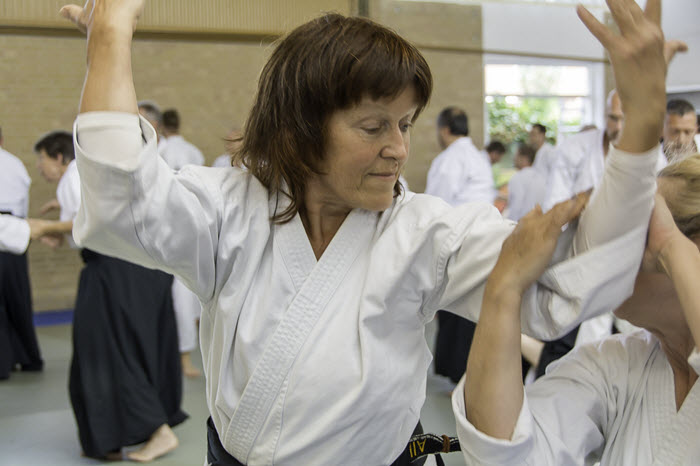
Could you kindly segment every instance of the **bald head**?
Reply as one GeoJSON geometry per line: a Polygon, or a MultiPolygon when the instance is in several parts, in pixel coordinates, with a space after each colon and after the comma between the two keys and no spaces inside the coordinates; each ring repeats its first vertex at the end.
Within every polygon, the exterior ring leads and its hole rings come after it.
{"type": "Polygon", "coordinates": [[[606,102],[606,126],[605,131],[607,137],[611,143],[615,143],[619,137],[624,121],[624,116],[622,112],[622,107],[620,98],[616,90],[612,90],[608,95],[606,102]]]}

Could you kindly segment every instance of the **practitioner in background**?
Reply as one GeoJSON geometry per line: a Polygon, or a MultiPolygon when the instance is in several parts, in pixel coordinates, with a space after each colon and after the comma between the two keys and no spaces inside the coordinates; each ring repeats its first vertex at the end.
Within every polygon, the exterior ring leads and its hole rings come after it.
{"type": "MultiPolygon", "coordinates": [[[[69,392],[83,452],[86,456],[101,459],[122,459],[122,447],[146,442],[141,448],[128,454],[128,458],[135,461],[149,461],[176,448],[179,442],[170,427],[184,421],[187,416],[181,409],[182,385],[177,336],[171,295],[172,277],[162,272],[148,269],[83,248],[81,253],[85,266],[81,272],[73,320],[73,351],[69,379],[69,392]]],[[[73,222],[81,203],[80,180],[74,156],[72,133],[55,131],[41,138],[35,145],[40,173],[48,181],[58,183],[56,195],[61,214],[59,221],[45,221],[43,227],[44,239],[54,246],[60,245],[65,237],[74,248],[72,236],[73,222]]]]}
{"type": "MultiPolygon", "coordinates": [[[[33,320],[33,311],[27,259],[26,246],[20,251],[14,252],[4,251],[0,252],[0,380],[8,379],[11,371],[18,367],[24,371],[41,371],[44,364],[39,347],[33,320]]],[[[12,154],[2,148],[3,139],[0,127],[0,213],[21,219],[27,216],[29,201],[29,191],[31,180],[22,162],[12,154]]],[[[12,222],[9,218],[6,222],[12,222]]]]}

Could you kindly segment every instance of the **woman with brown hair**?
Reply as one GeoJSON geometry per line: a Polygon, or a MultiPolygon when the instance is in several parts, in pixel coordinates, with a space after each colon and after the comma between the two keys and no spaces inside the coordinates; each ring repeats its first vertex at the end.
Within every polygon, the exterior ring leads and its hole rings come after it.
{"type": "MultiPolygon", "coordinates": [[[[200,332],[210,414],[208,461],[214,464],[408,464],[410,452],[403,452],[417,424],[425,395],[426,373],[431,357],[424,338],[424,327],[439,309],[448,309],[476,321],[486,279],[497,258],[501,243],[513,228],[494,208],[478,204],[452,208],[430,196],[403,192],[397,180],[408,157],[411,126],[428,101],[432,87],[431,70],[417,49],[393,32],[367,19],[327,15],[300,26],[280,42],[261,74],[258,91],[237,157],[249,170],[188,167],[174,175],[157,156],[155,130],[137,116],[130,52],[132,34],[144,1],[89,0],[84,9],[72,5],[61,10],[88,33],[88,68],[75,133],[84,199],[74,232],[77,241],[97,250],[176,274],[199,297],[203,307],[200,332]]],[[[619,204],[590,206],[578,229],[570,228],[553,265],[529,292],[524,305],[523,331],[544,338],[557,336],[590,314],[620,303],[631,286],[640,259],[654,190],[654,163],[664,105],[663,37],[657,22],[644,23],[611,54],[623,101],[631,111],[627,135],[609,157],[615,172],[606,185],[619,204]]],[[[559,220],[569,221],[584,207],[584,195],[558,208],[559,220]]],[[[632,0],[615,0],[615,6],[626,11],[637,8],[632,0]]]]}

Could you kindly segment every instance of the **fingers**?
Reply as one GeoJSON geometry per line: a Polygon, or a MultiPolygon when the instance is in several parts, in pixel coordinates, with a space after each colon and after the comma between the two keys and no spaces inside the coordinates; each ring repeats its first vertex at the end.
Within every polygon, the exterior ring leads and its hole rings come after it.
{"type": "Polygon", "coordinates": [[[86,32],[86,28],[82,21],[80,20],[83,12],[83,8],[77,5],[70,4],[62,7],[59,11],[60,15],[64,18],[69,20],[75,24],[81,32],[86,32]]]}
{"type": "Polygon", "coordinates": [[[645,16],[656,25],[661,25],[661,0],[647,0],[644,12],[645,16]]]}
{"type": "Polygon", "coordinates": [[[611,45],[615,35],[591,13],[586,8],[581,5],[577,5],[577,14],[587,28],[606,49],[611,45]]]}
{"type": "Polygon", "coordinates": [[[590,197],[591,191],[587,191],[578,194],[573,198],[555,205],[547,214],[551,218],[552,228],[560,229],[565,225],[579,216],[585,207],[590,197]]]}
{"type": "Polygon", "coordinates": [[[606,0],[607,3],[614,21],[623,35],[636,28],[636,23],[642,20],[642,11],[633,0],[606,0]]]}

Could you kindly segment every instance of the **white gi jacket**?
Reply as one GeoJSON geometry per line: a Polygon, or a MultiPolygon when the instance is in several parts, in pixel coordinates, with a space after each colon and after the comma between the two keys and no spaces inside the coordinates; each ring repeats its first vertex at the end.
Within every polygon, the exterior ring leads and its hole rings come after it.
{"type": "MultiPolygon", "coordinates": [[[[60,210],[59,221],[73,221],[77,215],[81,202],[81,194],[78,168],[75,160],[72,160],[58,183],[56,192],[57,200],[60,206],[60,210]]],[[[77,247],[73,239],[73,235],[66,235],[70,247],[73,248],[77,247]]]]}
{"type": "Polygon", "coordinates": [[[166,138],[162,148],[162,156],[170,167],[174,170],[179,170],[186,165],[204,165],[204,157],[199,149],[189,142],[185,140],[183,136],[179,135],[173,135],[166,138]]]}
{"type": "MultiPolygon", "coordinates": [[[[593,465],[600,461],[601,466],[692,466],[700,464],[700,383],[696,382],[687,396],[680,410],[676,411],[674,384],[672,369],[656,338],[644,329],[631,334],[611,336],[596,344],[582,345],[548,367],[546,375],[526,387],[523,405],[511,441],[492,438],[475,429],[464,415],[464,377],[453,392],[452,404],[457,420],[457,430],[466,463],[488,466],[560,466],[593,465]]],[[[689,358],[690,365],[700,374],[700,354],[695,350],[689,358]]]]}
{"type": "Polygon", "coordinates": [[[518,221],[537,205],[543,202],[546,190],[546,178],[541,175],[540,171],[532,167],[525,167],[513,175],[508,184],[508,193],[507,216],[510,220],[518,221]]]}
{"type": "Polygon", "coordinates": [[[17,217],[26,217],[28,212],[29,198],[29,189],[31,184],[31,180],[24,165],[20,159],[0,147],[0,212],[8,212],[17,217]]]}
{"type": "MultiPolygon", "coordinates": [[[[552,163],[546,185],[547,189],[542,206],[543,210],[549,210],[554,204],[570,198],[577,193],[596,187],[600,184],[606,164],[603,148],[604,130],[600,129],[595,129],[572,135],[556,147],[555,152],[552,156],[552,163]]],[[[579,329],[575,345],[596,341],[611,334],[614,317],[609,313],[583,322],[579,329]]],[[[659,145],[656,166],[657,173],[667,165],[667,159],[659,145]]]]}
{"type": "Polygon", "coordinates": [[[2,214],[0,217],[0,251],[16,254],[21,254],[27,249],[30,238],[30,230],[29,225],[26,220],[12,216],[13,215],[2,214]]]}
{"type": "MultiPolygon", "coordinates": [[[[453,208],[435,197],[409,193],[383,212],[352,210],[318,262],[298,214],[286,224],[272,224],[269,217],[287,201],[269,193],[254,176],[239,170],[189,166],[174,174],[157,154],[155,133],[145,120],[122,113],[89,113],[78,115],[75,126],[75,144],[82,187],[82,204],[73,231],[78,244],[133,262],[174,273],[199,296],[203,306],[200,333],[209,409],[225,449],[248,465],[383,465],[391,463],[404,448],[418,420],[425,396],[427,369],[432,358],[424,337],[424,326],[439,308],[450,310],[476,321],[486,280],[514,223],[503,219],[494,207],[476,203],[453,208]]],[[[623,199],[624,209],[616,203],[602,210],[593,199],[582,218],[573,247],[579,252],[591,250],[553,266],[524,296],[523,331],[540,338],[554,338],[568,331],[585,315],[613,308],[630,295],[641,258],[655,187],[653,153],[640,156],[614,153],[609,184],[604,182],[602,190],[623,199]]]]}
{"type": "Polygon", "coordinates": [[[433,160],[427,178],[425,193],[441,198],[452,206],[458,206],[467,202],[483,201],[489,203],[493,203],[496,194],[491,166],[487,153],[477,150],[469,137],[461,137],[451,144],[433,160]]]}
{"type": "MultiPolygon", "coordinates": [[[[597,186],[601,181],[605,166],[605,157],[603,147],[604,130],[597,129],[575,134],[570,136],[555,148],[553,159],[547,182],[547,190],[543,207],[545,211],[550,209],[554,204],[570,198],[574,195],[597,186]]],[[[656,169],[657,173],[667,165],[667,160],[659,145],[656,169]]]]}
{"type": "Polygon", "coordinates": [[[540,172],[543,178],[547,180],[555,161],[556,153],[554,146],[546,142],[537,150],[537,152],[532,167],[540,172]]]}

